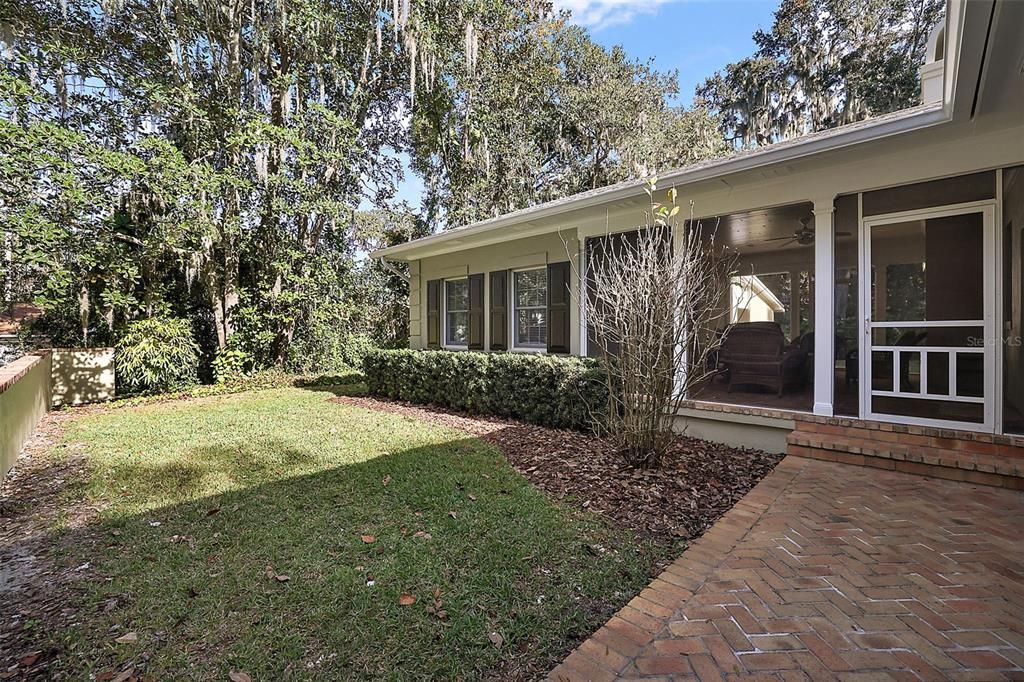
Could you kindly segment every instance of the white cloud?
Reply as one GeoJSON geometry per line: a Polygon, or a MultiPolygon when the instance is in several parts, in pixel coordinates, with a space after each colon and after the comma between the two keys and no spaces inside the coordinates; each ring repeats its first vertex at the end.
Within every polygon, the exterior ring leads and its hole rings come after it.
{"type": "Polygon", "coordinates": [[[661,6],[674,0],[555,0],[555,9],[571,11],[574,22],[596,31],[610,26],[628,23],[638,14],[653,13],[661,6]]]}

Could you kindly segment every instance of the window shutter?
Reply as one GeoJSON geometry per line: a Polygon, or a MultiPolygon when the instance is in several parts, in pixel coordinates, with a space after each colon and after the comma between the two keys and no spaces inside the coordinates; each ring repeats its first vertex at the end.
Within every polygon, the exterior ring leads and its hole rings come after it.
{"type": "Polygon", "coordinates": [[[441,320],[441,280],[429,280],[427,283],[427,347],[434,349],[440,348],[441,320]]]}
{"type": "Polygon", "coordinates": [[[570,283],[571,271],[570,262],[549,263],[547,276],[548,284],[548,344],[547,349],[549,353],[570,353],[570,328],[571,306],[570,283]]]}
{"type": "Polygon", "coordinates": [[[484,350],[484,275],[481,273],[468,276],[469,298],[469,334],[467,346],[469,350],[484,350]]]}
{"type": "Polygon", "coordinates": [[[509,317],[508,306],[508,271],[501,271],[490,272],[490,349],[497,351],[508,350],[509,345],[508,332],[508,321],[509,317]]]}

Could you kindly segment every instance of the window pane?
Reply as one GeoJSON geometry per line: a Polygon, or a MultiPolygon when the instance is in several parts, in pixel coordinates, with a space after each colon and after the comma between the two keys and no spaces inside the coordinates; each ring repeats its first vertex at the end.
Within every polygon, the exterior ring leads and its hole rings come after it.
{"type": "Polygon", "coordinates": [[[983,315],[983,215],[976,212],[952,216],[873,226],[871,232],[871,256],[874,279],[872,294],[872,316],[874,320],[904,321],[981,319],[983,315]]]}
{"type": "Polygon", "coordinates": [[[545,268],[514,272],[515,306],[515,346],[544,348],[547,343],[547,272],[545,268]]]}
{"type": "Polygon", "coordinates": [[[547,305],[547,278],[545,269],[515,272],[516,307],[538,307],[547,305]]]}
{"type": "Polygon", "coordinates": [[[451,311],[468,311],[469,307],[469,301],[468,280],[458,280],[446,282],[446,310],[451,311]]]}
{"type": "Polygon", "coordinates": [[[446,343],[449,345],[466,345],[468,340],[468,329],[469,317],[468,312],[448,312],[446,322],[446,343]]]}
{"type": "Polygon", "coordinates": [[[546,346],[546,308],[535,308],[531,309],[517,309],[516,346],[525,346],[542,347],[546,346]]]}

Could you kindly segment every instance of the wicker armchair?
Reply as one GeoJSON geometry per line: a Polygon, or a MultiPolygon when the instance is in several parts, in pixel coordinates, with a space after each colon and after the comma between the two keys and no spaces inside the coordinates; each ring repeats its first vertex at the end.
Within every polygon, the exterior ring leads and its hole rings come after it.
{"type": "Polygon", "coordinates": [[[728,391],[732,392],[734,386],[740,385],[759,386],[776,392],[780,397],[787,386],[802,383],[805,375],[806,352],[799,347],[787,347],[785,337],[778,322],[751,322],[731,325],[726,332],[719,359],[728,375],[728,391]]]}

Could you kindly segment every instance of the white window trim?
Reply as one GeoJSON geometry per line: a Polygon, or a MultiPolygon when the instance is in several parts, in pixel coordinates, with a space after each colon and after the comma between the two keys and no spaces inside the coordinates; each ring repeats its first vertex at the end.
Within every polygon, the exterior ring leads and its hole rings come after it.
{"type": "MultiPolygon", "coordinates": [[[[442,307],[441,305],[442,321],[441,329],[442,337],[442,347],[451,350],[468,350],[468,337],[466,344],[449,344],[447,332],[448,328],[447,287],[448,283],[464,281],[467,283],[467,296],[468,294],[468,276],[464,277],[458,277],[442,280],[442,307]]],[[[467,315],[469,311],[467,308],[467,315]]]]}
{"type": "MultiPolygon", "coordinates": [[[[547,271],[547,264],[536,265],[517,268],[510,271],[511,297],[509,315],[510,351],[524,353],[547,353],[548,343],[547,337],[542,346],[526,346],[517,344],[517,323],[516,314],[518,310],[516,292],[516,273],[538,270],[544,270],[546,283],[547,271]]],[[[546,336],[550,333],[550,328],[546,327],[546,336]]],[[[550,321],[546,319],[546,326],[550,321]]]]}

